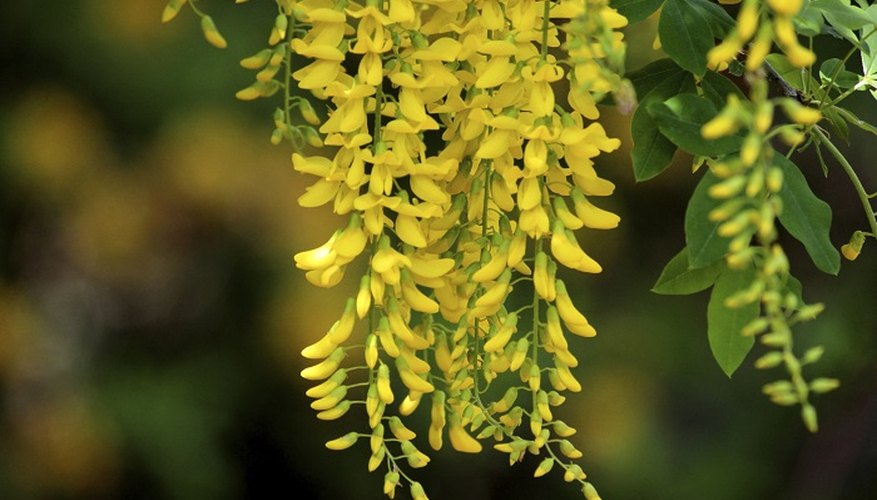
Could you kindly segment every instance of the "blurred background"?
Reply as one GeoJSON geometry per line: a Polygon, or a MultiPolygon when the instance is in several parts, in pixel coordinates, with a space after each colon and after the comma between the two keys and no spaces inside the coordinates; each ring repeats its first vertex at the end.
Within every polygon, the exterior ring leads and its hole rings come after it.
{"type": "MultiPolygon", "coordinates": [[[[0,489],[2,498],[256,498],[286,496],[320,499],[379,499],[383,476],[366,472],[366,446],[340,453],[325,450],[322,443],[362,424],[355,416],[330,423],[317,421],[305,398],[299,349],[323,335],[357,285],[352,277],[330,291],[311,288],[292,264],[291,254],[321,244],[341,222],[327,210],[302,210],[294,203],[308,181],[291,169],[288,147],[269,145],[272,103],[240,103],[232,95],[252,78],[236,61],[265,46],[273,2],[208,2],[208,7],[231,45],[225,52],[209,47],[188,10],[169,26],[158,23],[164,0],[0,2],[0,489]]],[[[825,344],[827,354],[810,375],[840,377],[843,388],[818,400],[822,430],[814,436],[805,431],[795,410],[773,406],[759,391],[780,372],[756,372],[749,361],[728,381],[711,357],[706,337],[706,296],[662,297],[648,292],[665,262],[683,246],[682,221],[687,198],[695,182],[683,156],[662,178],[635,185],[628,164],[627,118],[607,109],[608,129],[625,140],[625,149],[602,159],[602,172],[620,186],[607,205],[623,216],[618,231],[582,234],[581,242],[607,269],[596,277],[565,276],[577,302],[601,331],[596,340],[572,340],[582,363],[576,371],[585,388],[557,413],[580,430],[572,441],[584,452],[583,466],[606,499],[877,499],[877,299],[877,246],[868,244],[858,262],[845,264],[838,278],[817,273],[797,244],[787,240],[794,272],[803,280],[806,299],[828,304],[822,318],[799,329],[799,345],[825,344]]],[[[434,499],[579,498],[579,492],[558,477],[532,479],[533,461],[509,468],[502,454],[488,452],[474,458],[442,450],[418,476],[434,499]]],[[[865,224],[855,192],[839,169],[823,179],[817,164],[799,160],[817,192],[834,206],[833,241],[839,246],[865,224]]],[[[877,188],[871,137],[854,132],[849,155],[871,189],[877,188]]],[[[656,27],[647,21],[627,35],[643,51],[630,53],[631,70],[660,55],[648,49],[656,27]]],[[[875,101],[863,92],[851,106],[862,118],[877,119],[875,101]]]]}

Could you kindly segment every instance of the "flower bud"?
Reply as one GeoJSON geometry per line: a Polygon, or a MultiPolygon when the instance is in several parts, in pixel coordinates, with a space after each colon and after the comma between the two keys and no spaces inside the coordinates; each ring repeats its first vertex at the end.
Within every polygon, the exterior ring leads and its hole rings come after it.
{"type": "Polygon", "coordinates": [[[258,70],[265,66],[269,61],[273,52],[271,49],[266,48],[251,56],[245,58],[240,61],[240,64],[243,68],[253,70],[258,70]]]}
{"type": "Polygon", "coordinates": [[[391,498],[394,498],[395,489],[398,485],[400,478],[399,472],[394,470],[386,473],[384,480],[383,493],[387,495],[391,498]]]}
{"type": "Polygon", "coordinates": [[[554,458],[549,457],[542,460],[534,472],[534,477],[541,477],[550,472],[553,467],[555,463],[554,458]]]}
{"type": "Polygon", "coordinates": [[[765,369],[772,368],[778,366],[782,363],[783,359],[782,352],[778,351],[774,351],[766,354],[757,359],[754,364],[757,369],[765,369]]]}
{"type": "Polygon", "coordinates": [[[592,484],[588,482],[585,482],[583,487],[582,492],[586,500],[601,500],[601,498],[596,490],[592,484]]]}
{"type": "Polygon", "coordinates": [[[845,258],[851,261],[853,261],[857,259],[863,247],[866,237],[862,231],[855,231],[853,234],[849,242],[845,244],[841,247],[841,251],[845,258]]]}
{"type": "Polygon", "coordinates": [[[201,26],[205,39],[212,45],[218,48],[223,49],[227,47],[227,43],[226,41],[218,30],[214,22],[210,16],[205,15],[201,17],[201,26]]]}
{"type": "Polygon", "coordinates": [[[575,459],[581,458],[583,456],[582,452],[575,448],[575,446],[569,441],[564,439],[559,442],[560,451],[568,458],[575,459]]]}
{"type": "Polygon", "coordinates": [[[803,125],[814,125],[822,119],[822,115],[819,110],[805,106],[792,99],[782,99],[782,105],[783,109],[789,118],[796,123],[803,125]]]}
{"type": "Polygon", "coordinates": [[[824,346],[815,346],[808,349],[801,358],[801,365],[817,362],[822,356],[824,352],[824,346]]]}
{"type": "Polygon", "coordinates": [[[747,1],[740,10],[737,20],[737,32],[743,41],[748,41],[754,34],[758,25],[759,17],[759,7],[757,3],[752,1],[747,1]]]}
{"type": "Polygon", "coordinates": [[[840,386],[840,382],[838,379],[830,378],[817,378],[810,382],[809,387],[813,392],[818,393],[826,393],[836,389],[840,386]]]}
{"type": "Polygon", "coordinates": [[[165,23],[169,22],[175,18],[181,9],[185,4],[187,0],[169,0],[163,10],[162,15],[161,22],[165,23]]]}
{"type": "Polygon", "coordinates": [[[801,9],[803,0],[766,0],[771,9],[779,16],[795,16],[801,9]]]}
{"type": "Polygon", "coordinates": [[[808,430],[813,433],[817,432],[818,428],[818,421],[816,411],[814,407],[810,404],[806,404],[802,407],[801,412],[802,418],[808,430]]]}
{"type": "Polygon", "coordinates": [[[354,445],[358,438],[358,434],[355,432],[351,432],[340,437],[329,441],[325,443],[326,447],[331,450],[344,450],[354,445]]]}

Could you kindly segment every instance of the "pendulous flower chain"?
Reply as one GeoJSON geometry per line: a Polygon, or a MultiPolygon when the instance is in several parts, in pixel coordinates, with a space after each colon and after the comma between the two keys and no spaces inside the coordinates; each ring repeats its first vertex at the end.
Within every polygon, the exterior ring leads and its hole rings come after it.
{"type": "MultiPolygon", "coordinates": [[[[486,442],[517,464],[528,453],[544,456],[533,474],[538,478],[556,468],[589,499],[600,498],[575,460],[583,455],[569,439],[576,431],[553,415],[553,409],[564,402],[563,392],[583,390],[572,370],[580,363],[570,350],[568,334],[592,338],[597,332],[574,303],[557,273],[559,265],[586,273],[599,273],[603,268],[583,250],[573,232],[581,228],[613,229],[620,217],[599,207],[595,199],[613,194],[614,185],[595,170],[595,157],[620,147],[620,141],[606,136],[596,103],[610,93],[620,105],[630,101],[630,84],[620,76],[625,54],[621,28],[628,22],[604,0],[570,1],[498,0],[366,0],[276,0],[278,11],[266,48],[240,63],[256,72],[256,82],[236,94],[245,101],[282,93],[284,105],[275,112],[273,142],[291,141],[293,168],[316,179],[298,201],[304,207],[329,206],[348,221],[321,246],[295,255],[295,263],[318,288],[340,284],[350,264],[359,259],[368,263],[357,292],[325,335],[301,353],[314,363],[300,374],[316,384],[307,391],[319,419],[332,420],[357,412],[356,429],[325,444],[338,451],[363,441],[370,447],[369,471],[385,468],[384,492],[392,498],[402,482],[416,500],[427,498],[422,485],[409,474],[431,461],[424,448],[441,449],[447,441],[458,452],[479,453],[486,442]],[[422,444],[404,421],[422,404],[428,407],[429,426],[422,444]],[[294,87],[310,93],[321,104],[293,95],[294,87]],[[303,154],[305,144],[325,148],[315,155],[303,154]],[[531,297],[518,304],[521,294],[509,295],[515,286],[531,297]],[[296,108],[306,124],[292,124],[296,108]]],[[[226,45],[211,19],[193,6],[209,43],[226,45]]],[[[164,19],[172,19],[186,1],[170,1],[164,19]]]]}
{"type": "Polygon", "coordinates": [[[725,305],[732,308],[755,305],[761,312],[740,332],[745,336],[757,336],[770,351],[755,360],[755,368],[766,369],[783,366],[788,374],[788,380],[778,380],[764,386],[763,391],[774,403],[782,405],[800,405],[802,418],[808,430],[815,432],[818,427],[816,411],[809,396],[831,391],[839,386],[838,379],[822,378],[805,381],[801,368],[819,360],[824,350],[821,346],[810,348],[799,358],[793,351],[792,325],[814,319],[823,311],[823,304],[805,304],[800,293],[800,286],[790,273],[789,261],[784,250],[777,240],[776,221],[784,209],[780,194],[787,180],[770,141],[776,136],[795,150],[804,143],[807,134],[823,117],[819,110],[802,104],[790,97],[769,98],[765,59],[774,43],[781,48],[792,65],[803,69],[816,61],[815,53],[799,44],[792,22],[803,6],[802,0],[724,0],[720,3],[741,4],[736,25],[727,38],[708,54],[709,65],[716,68],[726,67],[746,42],[751,42],[745,60],[746,77],[752,89],[746,101],[731,93],[726,105],[717,116],[705,124],[701,131],[703,137],[710,140],[741,133],[744,137],[740,151],[723,157],[706,159],[711,171],[721,180],[709,188],[709,195],[723,202],[708,215],[713,222],[721,222],[717,234],[731,239],[726,260],[729,268],[750,273],[751,277],[745,287],[726,299],[725,305]],[[782,109],[789,122],[776,124],[774,118],[775,109],[782,109]]]}

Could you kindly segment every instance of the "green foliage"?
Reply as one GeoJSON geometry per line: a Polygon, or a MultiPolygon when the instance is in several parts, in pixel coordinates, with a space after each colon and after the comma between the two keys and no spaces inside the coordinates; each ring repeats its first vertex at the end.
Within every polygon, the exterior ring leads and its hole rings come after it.
{"type": "Polygon", "coordinates": [[[645,19],[654,13],[664,2],[664,0],[616,0],[612,3],[612,7],[616,8],[620,14],[627,18],[627,22],[632,24],[637,23],[645,19]]]}
{"type": "Polygon", "coordinates": [[[728,96],[733,95],[741,99],[745,99],[745,96],[741,89],[725,76],[719,73],[709,70],[705,75],[701,83],[701,88],[705,97],[706,97],[718,108],[722,107],[727,103],[728,96]]]}
{"type": "Polygon", "coordinates": [[[711,211],[720,205],[720,201],[709,196],[708,189],[719,181],[713,173],[706,171],[691,196],[685,215],[685,235],[689,256],[689,264],[691,268],[699,268],[707,266],[723,257],[727,252],[729,239],[717,235],[719,223],[711,221],[708,216],[711,211]]]}
{"type": "Polygon", "coordinates": [[[703,76],[706,71],[706,54],[714,46],[713,39],[714,35],[709,20],[709,16],[694,2],[683,0],[668,0],[663,7],[659,23],[659,34],[661,38],[662,46],[666,53],[683,68],[698,76],[703,76]]]}
{"type": "Polygon", "coordinates": [[[862,9],[841,0],[812,0],[809,5],[809,8],[821,13],[824,17],[826,21],[847,38],[855,42],[857,37],[851,31],[873,24],[874,20],[862,9]]]}
{"type": "Polygon", "coordinates": [[[838,88],[846,90],[854,87],[861,80],[861,76],[845,69],[843,62],[837,58],[832,58],[823,62],[819,70],[819,75],[822,83],[832,84],[838,88]]]}
{"type": "Polygon", "coordinates": [[[701,127],[718,113],[715,106],[709,99],[690,93],[684,93],[675,96],[663,102],[655,102],[648,105],[647,110],[656,122],[661,133],[680,148],[694,155],[709,156],[723,155],[739,150],[742,142],[741,138],[737,136],[724,137],[713,140],[704,139],[700,133],[701,127]]]}
{"type": "Polygon", "coordinates": [[[781,154],[775,154],[775,163],[781,167],[784,175],[784,184],[779,194],[783,203],[783,209],[780,213],[779,220],[789,233],[803,244],[817,268],[826,273],[836,275],[840,269],[840,254],[832,243],[829,236],[832,215],[830,206],[813,193],[799,168],[781,154]]]}
{"type": "Polygon", "coordinates": [[[637,181],[648,180],[660,174],[669,166],[677,149],[676,145],[661,133],[656,122],[648,111],[648,105],[655,102],[662,102],[677,94],[696,91],[690,74],[684,71],[670,59],[662,59],[648,65],[637,73],[631,76],[631,80],[634,85],[638,95],[642,96],[639,106],[632,116],[631,131],[634,141],[631,157],[634,174],[637,181]]]}
{"type": "Polygon", "coordinates": [[[715,359],[724,373],[730,377],[742,363],[754,344],[754,337],[741,335],[741,330],[759,315],[759,305],[754,303],[741,307],[728,307],[726,300],[751,283],[755,276],[755,269],[748,265],[744,270],[725,269],[717,280],[710,296],[707,313],[708,325],[708,337],[711,350],[715,359]]]}
{"type": "Polygon", "coordinates": [[[705,267],[691,268],[687,246],[669,261],[661,273],[652,289],[654,293],[665,295],[687,295],[699,292],[711,287],[726,268],[723,260],[717,260],[705,267]]]}
{"type": "MultiPolygon", "coordinates": [[[[806,56],[789,48],[788,36],[781,44],[782,52],[764,54],[762,74],[754,70],[745,57],[735,58],[732,51],[726,69],[707,67],[719,40],[723,44],[740,36],[734,19],[713,1],[664,1],[658,27],[661,44],[669,59],[655,61],[630,76],[641,100],[630,124],[634,144],[630,155],[636,181],[653,179],[668,167],[678,148],[695,156],[696,167],[706,163],[707,170],[692,193],[685,215],[686,248],[667,263],[652,291],[667,295],[696,293],[715,283],[708,312],[710,345],[717,361],[728,376],[735,371],[753,344],[753,337],[739,335],[742,328],[762,314],[780,319],[782,306],[795,310],[802,302],[800,282],[784,270],[788,265],[771,223],[772,217],[803,245],[818,270],[835,276],[840,271],[840,254],[830,238],[832,209],[811,190],[804,175],[789,157],[815,143],[812,151],[829,174],[823,151],[830,151],[850,177],[868,217],[873,234],[877,234],[877,223],[867,195],[852,167],[819,127],[826,126],[834,138],[849,142],[851,126],[877,135],[877,128],[838,104],[854,92],[870,88],[877,98],[874,74],[877,70],[877,35],[877,7],[860,1],[818,0],[804,3],[804,8],[790,19],[799,33],[805,36],[828,34],[849,41],[854,47],[843,57],[829,58],[811,66],[806,56]],[[790,296],[785,306],[761,304],[757,297],[766,287],[790,296]],[[783,109],[793,123],[779,126],[762,138],[776,120],[771,109],[783,109]],[[780,138],[793,147],[787,154],[772,149],[768,144],[780,138]],[[765,74],[769,75],[774,93],[790,99],[770,99],[765,90],[765,74]],[[856,52],[861,53],[862,75],[847,65],[856,52]],[[768,174],[777,194],[762,194],[768,174]],[[765,165],[774,165],[775,173],[757,165],[763,148],[765,165]],[[776,272],[782,273],[782,285],[777,285],[776,272]],[[727,73],[737,76],[740,80],[729,80],[727,73]]],[[[623,2],[622,8],[638,20],[654,11],[655,3],[623,2]]],[[[785,398],[806,410],[808,428],[815,428],[815,417],[803,391],[785,398]]],[[[766,14],[763,8],[752,13],[743,43],[752,39],[766,14]]],[[[769,336],[764,343],[775,346],[785,345],[787,334],[769,336]]],[[[788,366],[793,379],[802,380],[798,368],[788,366]]],[[[847,252],[850,259],[858,255],[861,242],[847,252]]],[[[773,14],[779,17],[787,15],[778,8],[773,14]]],[[[748,330],[763,331],[750,325],[748,330]]]]}
{"type": "Polygon", "coordinates": [[[636,23],[644,20],[656,11],[664,2],[664,0],[614,0],[611,5],[627,18],[629,23],[636,23]]]}

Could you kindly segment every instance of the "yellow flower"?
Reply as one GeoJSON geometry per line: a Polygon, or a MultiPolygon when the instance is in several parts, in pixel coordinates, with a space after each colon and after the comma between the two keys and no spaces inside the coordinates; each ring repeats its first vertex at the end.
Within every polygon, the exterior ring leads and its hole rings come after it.
{"type": "Polygon", "coordinates": [[[707,55],[707,66],[712,69],[716,69],[720,66],[734,59],[742,48],[742,42],[736,37],[732,35],[723,40],[720,44],[710,49],[707,55]]]}
{"type": "Polygon", "coordinates": [[[343,450],[348,448],[354,445],[358,438],[358,434],[355,432],[351,432],[340,437],[329,441],[325,443],[326,447],[331,450],[343,450]]]}
{"type": "Polygon", "coordinates": [[[791,120],[802,125],[813,125],[817,123],[822,119],[822,115],[819,110],[805,106],[792,99],[782,99],[782,105],[784,110],[791,120]]]}
{"type": "Polygon", "coordinates": [[[777,14],[783,16],[794,16],[802,9],[803,0],[766,0],[771,9],[777,14]]]}
{"type": "Polygon", "coordinates": [[[577,218],[581,220],[584,225],[592,229],[612,229],[618,226],[620,222],[620,216],[594,206],[578,188],[574,188],[571,193],[577,218]]]}
{"type": "Polygon", "coordinates": [[[741,9],[738,15],[736,29],[739,36],[742,42],[750,40],[755,33],[758,26],[759,17],[758,6],[756,2],[751,1],[747,1],[741,9]]]}
{"type": "Polygon", "coordinates": [[[343,70],[342,65],[338,62],[330,60],[321,60],[319,59],[292,74],[293,78],[298,82],[298,86],[303,89],[313,89],[324,88],[337,78],[337,77],[343,70]]]}

